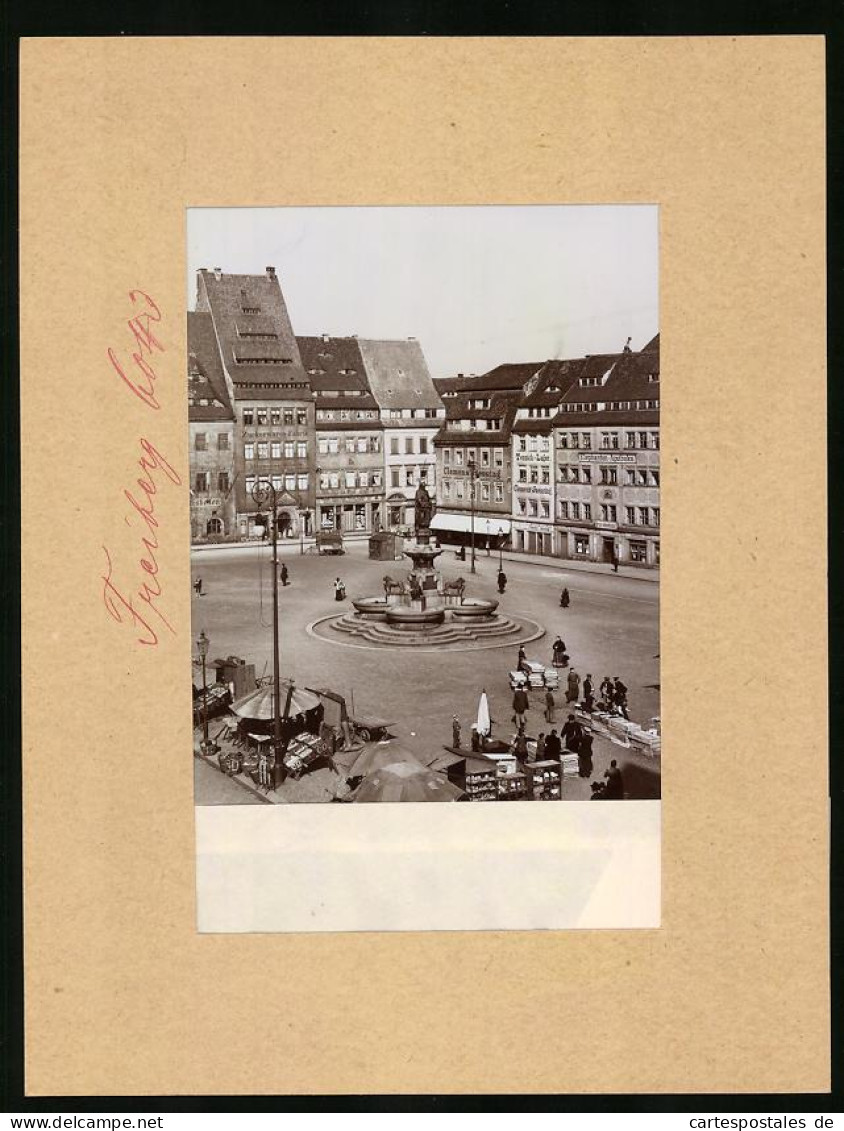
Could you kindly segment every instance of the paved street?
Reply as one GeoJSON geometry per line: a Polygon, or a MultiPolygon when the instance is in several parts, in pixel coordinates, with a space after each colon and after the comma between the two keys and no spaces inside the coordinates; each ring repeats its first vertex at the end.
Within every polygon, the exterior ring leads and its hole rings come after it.
{"type": "MultiPolygon", "coordinates": [[[[482,687],[488,691],[495,735],[511,735],[511,700],[506,674],[516,664],[516,645],[438,655],[412,649],[379,650],[328,644],[307,633],[308,625],[318,618],[351,609],[349,602],[335,603],[332,584],[338,574],[346,582],[348,597],[381,593],[383,575],[405,573],[404,564],[368,560],[366,541],[347,543],[347,553],[340,557],[300,555],[298,545],[279,551],[290,572],[290,585],[280,589],[282,677],[293,677],[299,685],[326,685],[353,697],[356,710],[381,715],[395,722],[391,732],[406,746],[421,755],[432,755],[451,740],[451,713],[459,715],[467,743],[482,687]]],[[[597,686],[604,675],[620,676],[628,686],[630,718],[641,723],[659,713],[658,584],[613,574],[566,570],[553,562],[534,564],[516,559],[504,562],[509,582],[499,606],[502,613],[528,616],[546,626],[546,636],[527,648],[528,656],[550,664],[551,643],[559,631],[581,677],[590,671],[597,686]],[[572,603],[566,611],[557,606],[561,586],[568,586],[572,603]]],[[[209,659],[235,654],[256,665],[256,675],[271,674],[272,574],[270,546],[238,546],[193,552],[192,578],[201,577],[206,596],[193,597],[193,636],[204,630],[210,638],[209,659]]],[[[467,596],[496,597],[497,556],[479,555],[476,576],[448,550],[436,561],[446,577],[465,576],[467,596]]],[[[210,768],[196,778],[198,803],[226,803],[210,768]]],[[[542,716],[544,691],[533,691],[528,719],[528,734],[549,730],[542,716]]],[[[594,777],[598,777],[619,748],[596,740],[594,777]]],[[[588,781],[566,778],[564,797],[589,797],[588,781]]],[[[557,729],[565,720],[563,670],[556,721],[557,729]]],[[[237,786],[229,783],[232,801],[255,800],[237,786]]]]}

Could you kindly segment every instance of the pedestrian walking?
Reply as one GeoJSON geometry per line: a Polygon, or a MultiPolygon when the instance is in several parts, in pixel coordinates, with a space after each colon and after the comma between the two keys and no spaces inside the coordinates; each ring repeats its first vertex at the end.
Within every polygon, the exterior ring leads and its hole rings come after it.
{"type": "Polygon", "coordinates": [[[526,721],[525,715],[528,709],[529,705],[528,695],[524,689],[520,687],[514,692],[513,703],[513,720],[518,727],[524,728],[526,721]]]}
{"type": "Polygon", "coordinates": [[[503,570],[499,570],[497,577],[498,590],[500,594],[504,594],[507,584],[507,578],[506,574],[503,570]]]}
{"type": "Polygon", "coordinates": [[[580,686],[580,677],[573,667],[568,674],[566,699],[567,703],[577,702],[579,698],[580,686]]]}
{"type": "Polygon", "coordinates": [[[618,556],[614,554],[612,560],[612,568],[614,573],[618,573],[619,561],[618,556]]]}
{"type": "Polygon", "coordinates": [[[610,768],[604,773],[604,777],[607,779],[605,793],[604,795],[606,799],[617,800],[624,799],[624,794],[623,779],[621,771],[617,765],[617,761],[613,759],[610,764],[610,768]]]}
{"type": "Polygon", "coordinates": [[[203,584],[201,578],[197,578],[195,582],[193,587],[197,595],[200,596],[204,595],[203,592],[203,584]]]}
{"type": "Polygon", "coordinates": [[[546,690],[545,699],[545,718],[548,723],[554,723],[555,701],[551,688],[546,690]]]}
{"type": "Polygon", "coordinates": [[[552,646],[552,661],[554,666],[563,667],[567,665],[568,659],[566,652],[566,644],[558,634],[552,646]]]}
{"type": "Polygon", "coordinates": [[[280,579],[283,586],[287,586],[289,582],[289,572],[286,563],[283,563],[281,567],[280,574],[280,579]]]}
{"type": "Polygon", "coordinates": [[[578,751],[583,732],[581,726],[576,720],[574,714],[569,714],[566,722],[561,731],[561,738],[564,742],[567,750],[574,752],[578,751]]]}
{"type": "Polygon", "coordinates": [[[627,708],[627,688],[617,675],[614,679],[613,696],[614,705],[618,709],[625,719],[629,721],[629,716],[627,708]]]}
{"type": "Polygon", "coordinates": [[[560,606],[563,608],[568,608],[570,603],[570,598],[568,589],[565,586],[562,590],[560,598],[560,606]]]}
{"type": "Polygon", "coordinates": [[[593,771],[593,764],[592,753],[593,739],[592,735],[589,731],[584,729],[580,741],[577,752],[578,756],[578,773],[580,777],[586,778],[590,777],[593,771]]]}
{"type": "Polygon", "coordinates": [[[540,732],[537,739],[536,745],[535,760],[540,761],[544,760],[545,754],[546,739],[544,733],[540,732]]]}
{"type": "Polygon", "coordinates": [[[591,674],[588,673],[583,683],[583,692],[584,706],[586,710],[591,713],[594,706],[594,686],[591,674]]]}
{"type": "Polygon", "coordinates": [[[345,598],[345,588],[344,584],[339,577],[336,577],[334,585],[335,597],[335,601],[343,601],[345,598]]]}
{"type": "Polygon", "coordinates": [[[452,745],[454,749],[460,749],[461,745],[461,725],[458,716],[455,714],[452,719],[452,745]]]}

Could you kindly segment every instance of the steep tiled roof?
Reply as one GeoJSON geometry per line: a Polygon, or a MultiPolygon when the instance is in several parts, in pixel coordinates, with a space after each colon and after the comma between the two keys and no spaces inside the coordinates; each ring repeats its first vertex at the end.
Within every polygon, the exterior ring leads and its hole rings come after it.
{"type": "Polygon", "coordinates": [[[317,408],[329,408],[336,407],[366,409],[377,409],[378,405],[368,386],[363,359],[356,338],[297,337],[301,357],[312,389],[316,394],[317,408]],[[337,395],[326,396],[326,392],[337,395]]]}
{"type": "Polygon", "coordinates": [[[528,363],[504,363],[481,375],[459,376],[440,380],[440,391],[478,393],[499,390],[521,391],[525,384],[542,366],[544,362],[532,362],[528,363]]]}
{"type": "Polygon", "coordinates": [[[188,364],[188,389],[189,421],[196,422],[234,419],[224,376],[212,320],[210,314],[189,312],[187,316],[188,364]]]}
{"type": "Polygon", "coordinates": [[[197,276],[197,310],[211,312],[224,367],[231,380],[236,399],[260,399],[269,400],[300,399],[310,396],[310,390],[279,282],[273,269],[268,268],[266,275],[238,275],[201,269],[197,276]]]}
{"type": "Polygon", "coordinates": [[[386,340],[356,339],[363,360],[366,379],[373,395],[381,409],[426,408],[434,409],[442,407],[442,402],[432,380],[420,343],[414,339],[406,340],[386,340]]]}
{"type": "Polygon", "coordinates": [[[578,380],[563,397],[554,423],[559,427],[589,425],[659,424],[659,409],[647,406],[646,402],[660,402],[658,338],[656,347],[637,353],[626,351],[619,355],[604,355],[594,363],[591,374],[585,367],[578,380]],[[604,384],[584,387],[579,381],[583,376],[598,377],[600,371],[607,376],[604,384]],[[605,404],[606,408],[583,411],[569,411],[569,405],[605,404]]]}

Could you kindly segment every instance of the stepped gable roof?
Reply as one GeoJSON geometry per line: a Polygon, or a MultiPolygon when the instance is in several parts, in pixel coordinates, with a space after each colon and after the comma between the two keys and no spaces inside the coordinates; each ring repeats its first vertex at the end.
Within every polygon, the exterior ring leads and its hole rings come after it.
{"type": "Polygon", "coordinates": [[[197,274],[197,310],[211,312],[225,372],[231,381],[236,399],[267,400],[303,399],[310,397],[310,389],[279,282],[274,270],[269,267],[264,275],[244,275],[213,271],[203,268],[197,274]]]}
{"type": "Polygon", "coordinates": [[[226,384],[211,315],[207,313],[188,312],[187,318],[188,362],[188,401],[190,422],[230,421],[234,416],[226,384]]]}
{"type": "Polygon", "coordinates": [[[416,339],[396,340],[360,339],[356,340],[363,360],[366,381],[380,409],[428,408],[433,409],[443,408],[443,404],[431,377],[420,343],[416,339]]]}

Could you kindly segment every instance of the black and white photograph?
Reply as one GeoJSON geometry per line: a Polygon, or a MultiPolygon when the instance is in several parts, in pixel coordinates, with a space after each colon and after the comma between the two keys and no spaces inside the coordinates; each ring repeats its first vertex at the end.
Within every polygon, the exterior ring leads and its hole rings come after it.
{"type": "Polygon", "coordinates": [[[196,805],[313,803],[625,801],[660,797],[659,610],[660,511],[657,209],[646,207],[197,209],[189,212],[188,366],[194,657],[192,666],[196,805]]]}

